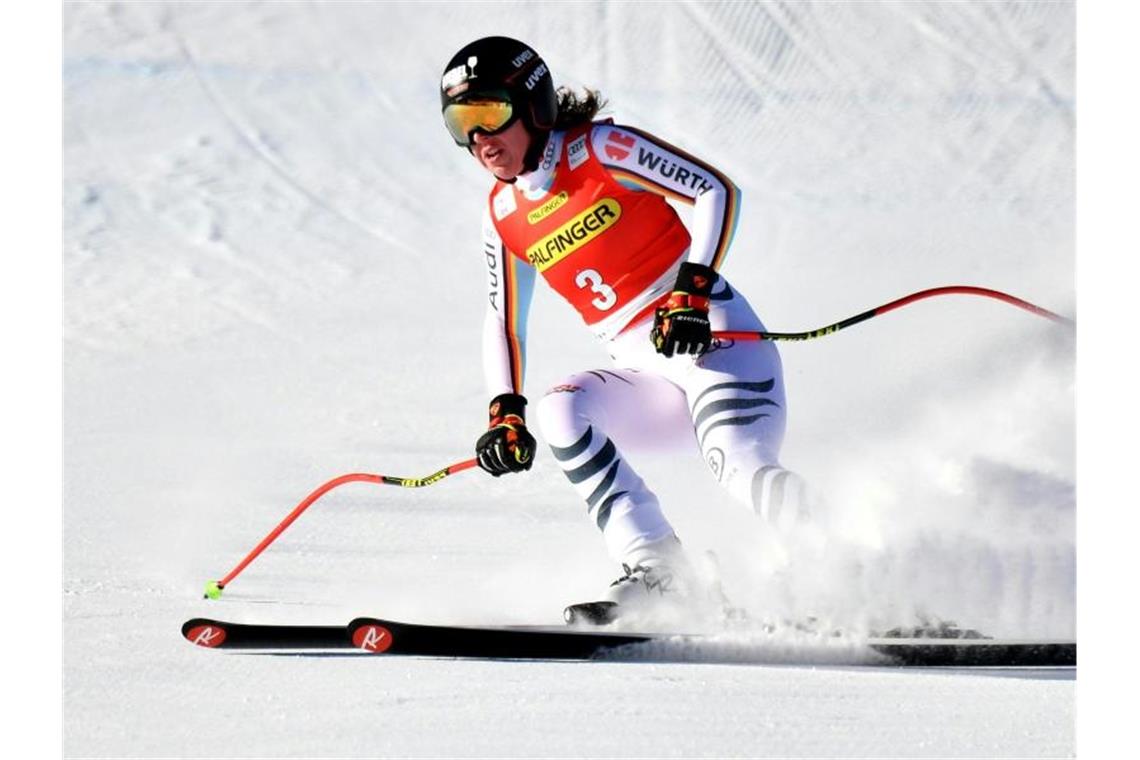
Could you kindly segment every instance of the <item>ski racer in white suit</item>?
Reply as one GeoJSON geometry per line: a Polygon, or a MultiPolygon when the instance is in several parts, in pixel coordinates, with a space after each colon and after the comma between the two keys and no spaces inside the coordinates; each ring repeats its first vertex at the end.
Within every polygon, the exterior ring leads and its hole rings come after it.
{"type": "Polygon", "coordinates": [[[585,370],[550,388],[537,404],[537,415],[545,440],[603,536],[610,555],[626,569],[604,598],[619,605],[683,588],[679,544],[656,496],[625,458],[631,451],[699,451],[723,489],[769,522],[795,520],[802,500],[802,481],[778,462],[787,417],[780,356],[771,342],[718,340],[712,331],[765,329],[743,296],[717,273],[730,245],[739,213],[740,191],[718,170],[642,131],[594,119],[600,106],[596,92],[555,91],[546,63],[523,42],[495,36],[468,44],[447,64],[441,84],[443,116],[450,133],[495,179],[484,214],[482,247],[488,274],[488,304],[483,330],[484,371],[490,397],[489,427],[475,446],[481,467],[495,476],[530,469],[536,442],[527,430],[523,389],[527,311],[536,273],[573,305],[614,360],[614,367],[585,370]],[[666,199],[692,205],[692,230],[686,228],[666,199]]]}

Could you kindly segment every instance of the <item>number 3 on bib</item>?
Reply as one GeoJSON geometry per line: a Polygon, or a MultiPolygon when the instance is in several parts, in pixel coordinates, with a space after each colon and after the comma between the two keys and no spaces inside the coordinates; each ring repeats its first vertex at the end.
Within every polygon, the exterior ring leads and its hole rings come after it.
{"type": "Polygon", "coordinates": [[[576,275],[575,282],[579,288],[589,287],[592,292],[598,294],[597,298],[593,299],[591,303],[600,311],[606,311],[616,305],[618,299],[615,290],[604,282],[600,273],[592,269],[584,269],[576,275]]]}

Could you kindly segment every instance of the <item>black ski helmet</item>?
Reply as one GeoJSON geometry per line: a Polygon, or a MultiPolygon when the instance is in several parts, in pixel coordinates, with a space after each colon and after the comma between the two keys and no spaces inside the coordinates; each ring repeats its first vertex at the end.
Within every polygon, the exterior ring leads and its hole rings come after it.
{"type": "Polygon", "coordinates": [[[477,40],[466,45],[453,56],[447,65],[441,79],[441,110],[452,104],[477,96],[491,96],[505,92],[515,110],[531,132],[553,129],[558,111],[558,103],[551,72],[540,56],[529,45],[509,37],[493,36],[477,40]]]}

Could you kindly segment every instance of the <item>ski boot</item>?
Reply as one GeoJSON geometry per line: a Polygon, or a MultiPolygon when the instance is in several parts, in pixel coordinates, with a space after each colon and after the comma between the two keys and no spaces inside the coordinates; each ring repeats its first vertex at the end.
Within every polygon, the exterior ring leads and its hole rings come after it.
{"type": "Polygon", "coordinates": [[[674,606],[683,603],[688,593],[687,585],[679,571],[674,566],[661,562],[652,563],[647,562],[634,565],[623,564],[623,575],[611,583],[601,600],[571,605],[565,608],[564,615],[566,622],[572,624],[604,625],[614,622],[620,615],[647,611],[660,606],[674,606]]]}

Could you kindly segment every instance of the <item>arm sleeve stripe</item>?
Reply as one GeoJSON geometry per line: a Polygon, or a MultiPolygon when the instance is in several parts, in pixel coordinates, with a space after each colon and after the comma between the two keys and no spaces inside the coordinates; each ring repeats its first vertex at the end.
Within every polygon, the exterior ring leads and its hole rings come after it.
{"type": "MultiPolygon", "coordinates": [[[[618,128],[635,134],[644,140],[689,161],[717,179],[726,189],[725,209],[715,253],[709,266],[718,270],[726,255],[734,236],[739,218],[740,191],[728,177],[714,167],[665,141],[639,129],[621,124],[618,128]]],[[[659,186],[646,181],[644,177],[621,172],[623,180],[630,181],[636,176],[638,183],[647,182],[646,187],[658,193],[691,205],[696,201],[686,197],[677,198],[675,193],[666,192],[659,186]]],[[[618,173],[611,167],[607,167],[611,172],[618,173]]]]}
{"type": "Polygon", "coordinates": [[[694,204],[694,199],[676,192],[650,179],[638,174],[627,171],[615,165],[604,165],[611,175],[622,184],[633,189],[646,190],[690,206],[694,204]]]}
{"type": "Polygon", "coordinates": [[[715,255],[710,266],[718,271],[726,256],[736,232],[739,216],[741,194],[734,184],[729,181],[726,186],[728,190],[728,198],[726,199],[725,220],[722,227],[715,255]]]}
{"type": "Polygon", "coordinates": [[[504,247],[504,325],[511,380],[514,392],[521,394],[524,386],[526,358],[526,329],[535,276],[535,270],[523,262],[504,247]]]}
{"type": "Polygon", "coordinates": [[[515,256],[503,246],[502,251],[504,264],[503,269],[504,276],[503,321],[511,381],[514,393],[520,393],[522,386],[522,354],[523,348],[518,336],[517,324],[518,316],[518,297],[517,278],[514,263],[515,256]]]}

